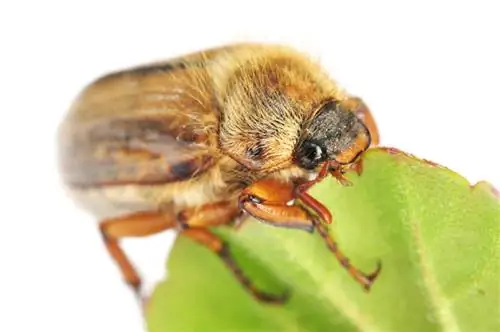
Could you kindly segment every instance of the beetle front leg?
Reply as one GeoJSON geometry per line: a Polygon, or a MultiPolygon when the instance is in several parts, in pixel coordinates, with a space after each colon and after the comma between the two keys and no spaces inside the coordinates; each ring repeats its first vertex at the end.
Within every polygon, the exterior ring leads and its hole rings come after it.
{"type": "Polygon", "coordinates": [[[239,204],[242,209],[252,216],[263,222],[279,227],[303,229],[310,232],[315,228],[306,210],[301,207],[294,204],[294,200],[296,199],[293,184],[286,184],[270,179],[259,181],[244,189],[239,198],[239,204]]]}
{"type": "Polygon", "coordinates": [[[221,238],[204,228],[187,228],[181,232],[181,235],[189,237],[218,255],[219,257],[233,274],[242,286],[255,298],[260,301],[273,304],[280,304],[285,302],[289,296],[288,291],[280,295],[275,295],[264,292],[256,287],[248,277],[243,272],[234,259],[229,249],[229,247],[221,238]]]}
{"type": "Polygon", "coordinates": [[[350,264],[349,259],[342,253],[333,237],[329,233],[327,228],[318,221],[313,221],[316,229],[320,235],[325,241],[327,246],[332,252],[336,257],[339,262],[349,273],[355,280],[363,286],[365,290],[369,290],[381,271],[381,262],[379,261],[376,268],[372,273],[366,274],[362,272],[354,266],[350,264]]]}
{"type": "Polygon", "coordinates": [[[381,271],[381,264],[379,263],[375,271],[369,274],[365,274],[351,264],[348,259],[339,248],[335,240],[318,218],[312,215],[306,208],[313,210],[322,218],[328,219],[325,215],[325,211],[329,211],[320,203],[304,191],[312,184],[307,184],[301,187],[296,188],[291,184],[286,184],[273,180],[266,179],[255,183],[243,191],[240,197],[240,206],[244,209],[251,215],[256,218],[272,225],[280,227],[293,228],[300,228],[310,231],[316,229],[336,258],[342,266],[348,271],[351,276],[368,291],[381,271]],[[296,197],[303,201],[305,208],[298,205],[288,205],[287,203],[293,200],[296,197]]]}
{"type": "Polygon", "coordinates": [[[200,208],[187,209],[178,214],[178,219],[182,228],[180,235],[188,237],[200,244],[219,256],[224,263],[244,288],[254,297],[262,302],[278,304],[284,302],[288,297],[288,293],[277,295],[267,293],[258,289],[244,273],[232,256],[229,246],[218,236],[211,232],[207,227],[225,224],[229,223],[239,216],[240,211],[235,204],[224,202],[206,205],[200,208]]]}

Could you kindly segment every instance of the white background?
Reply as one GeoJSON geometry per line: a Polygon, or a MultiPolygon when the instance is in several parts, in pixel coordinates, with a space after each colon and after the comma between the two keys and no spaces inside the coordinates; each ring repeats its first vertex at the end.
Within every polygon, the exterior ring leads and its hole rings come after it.
{"type": "MultiPolygon", "coordinates": [[[[382,144],[396,147],[442,164],[461,173],[472,182],[485,179],[500,187],[498,154],[500,51],[500,11],[493,1],[443,2],[319,1],[244,1],[227,3],[216,1],[133,2],[119,1],[3,1],[0,7],[0,178],[1,207],[0,234],[0,331],[141,331],[141,322],[135,302],[103,248],[93,220],[73,205],[61,191],[55,165],[54,133],[59,121],[74,97],[85,84],[107,71],[236,41],[264,41],[290,44],[319,58],[337,80],[349,91],[363,97],[376,116],[382,135],[382,144]]],[[[126,245],[135,261],[152,276],[161,276],[165,256],[173,235],[168,233],[148,240],[127,240],[126,245]]]]}

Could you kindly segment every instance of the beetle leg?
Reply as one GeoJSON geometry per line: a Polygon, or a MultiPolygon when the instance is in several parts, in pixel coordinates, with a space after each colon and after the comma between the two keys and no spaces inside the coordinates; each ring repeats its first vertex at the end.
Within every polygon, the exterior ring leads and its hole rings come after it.
{"type": "Polygon", "coordinates": [[[217,236],[205,228],[188,228],[183,230],[181,234],[187,236],[206,247],[210,250],[218,255],[244,288],[248,291],[258,300],[263,302],[280,304],[286,301],[288,297],[288,292],[281,295],[273,295],[259,290],[243,272],[239,267],[231,255],[228,245],[225,243],[217,236]]]}
{"type": "Polygon", "coordinates": [[[119,240],[126,237],[141,237],[155,234],[176,226],[177,224],[175,219],[157,212],[140,212],[128,216],[104,220],[100,225],[100,229],[104,243],[109,253],[120,269],[126,283],[131,287],[138,298],[142,301],[143,297],[141,293],[141,279],[120,245],[119,240]]]}
{"type": "Polygon", "coordinates": [[[228,224],[240,216],[240,212],[236,204],[224,202],[210,204],[197,208],[187,209],[178,214],[177,218],[182,228],[181,235],[189,237],[218,255],[244,288],[252,294],[257,299],[264,302],[273,303],[282,303],[287,299],[288,295],[287,293],[280,295],[274,295],[266,293],[260,290],[248,279],[232,257],[228,245],[222,241],[219,237],[208,230],[207,228],[213,226],[228,224]]]}
{"type": "Polygon", "coordinates": [[[313,210],[322,219],[331,220],[331,216],[326,207],[304,191],[307,185],[300,188],[300,190],[294,189],[293,185],[280,183],[273,180],[263,180],[256,183],[244,190],[240,198],[240,206],[244,209],[251,215],[265,222],[275,226],[293,228],[302,228],[308,230],[316,229],[336,258],[342,266],[348,271],[351,276],[368,291],[380,272],[381,268],[380,262],[375,271],[369,274],[365,274],[349,263],[349,261],[339,248],[335,240],[329,233],[326,227],[314,216],[309,213],[306,208],[313,210]],[[303,202],[304,207],[296,205],[291,206],[287,205],[288,199],[295,195],[303,202]],[[279,193],[282,196],[281,205],[278,199],[279,193]],[[326,212],[330,217],[325,216],[326,212]]]}
{"type": "Polygon", "coordinates": [[[105,220],[100,223],[100,230],[106,247],[110,255],[118,266],[125,281],[132,289],[139,300],[144,302],[144,296],[141,289],[142,283],[141,278],[123,250],[120,245],[119,240],[123,238],[132,237],[143,237],[156,234],[169,229],[180,227],[183,228],[184,219],[189,218],[193,213],[197,214],[198,218],[190,219],[194,226],[201,226],[205,227],[214,226],[229,222],[235,208],[228,210],[229,204],[225,202],[221,202],[201,207],[183,211],[177,215],[170,212],[140,212],[122,217],[114,218],[105,220]]]}
{"type": "Polygon", "coordinates": [[[269,294],[259,290],[255,286],[244,274],[231,255],[228,245],[222,241],[219,237],[208,230],[207,227],[230,223],[241,214],[237,205],[224,202],[212,204],[206,205],[200,208],[187,209],[178,214],[178,218],[183,228],[180,234],[188,237],[203,245],[218,255],[244,288],[246,289],[257,299],[264,302],[275,303],[283,303],[289,294],[275,295],[269,294]]]}
{"type": "Polygon", "coordinates": [[[336,242],[330,234],[327,229],[322,223],[317,221],[313,221],[315,227],[320,235],[325,241],[327,246],[334,254],[341,265],[348,271],[350,275],[368,291],[371,287],[373,283],[380,273],[381,271],[381,261],[378,262],[375,271],[369,274],[365,274],[355,267],[350,264],[349,260],[340,250],[336,242]]]}
{"type": "Polygon", "coordinates": [[[144,304],[145,298],[142,293],[141,284],[141,278],[121,247],[119,243],[120,239],[128,237],[139,237],[151,235],[173,228],[180,227],[180,235],[188,236],[217,254],[234,274],[240,283],[254,296],[258,299],[267,302],[282,302],[286,299],[287,294],[276,296],[259,291],[243,273],[231,256],[228,246],[218,237],[205,228],[230,223],[238,216],[240,212],[236,204],[225,202],[220,202],[182,211],[178,214],[165,212],[142,212],[123,217],[104,220],[100,226],[104,242],[109,253],[117,264],[127,284],[131,286],[138,299],[144,304]]]}
{"type": "Polygon", "coordinates": [[[240,207],[252,216],[266,223],[272,224],[274,226],[289,228],[296,228],[308,231],[312,231],[314,227],[306,210],[301,207],[294,204],[290,205],[296,198],[294,185],[290,183],[283,183],[276,180],[266,179],[255,183],[243,190],[239,198],[239,203],[240,207]]]}

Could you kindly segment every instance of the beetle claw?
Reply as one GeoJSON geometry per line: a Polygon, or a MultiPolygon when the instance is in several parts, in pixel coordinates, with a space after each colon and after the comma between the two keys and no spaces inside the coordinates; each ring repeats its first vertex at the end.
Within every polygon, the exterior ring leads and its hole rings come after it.
{"type": "Polygon", "coordinates": [[[380,273],[382,268],[382,264],[380,260],[378,261],[377,262],[377,266],[375,270],[371,273],[369,274],[365,274],[364,276],[366,280],[364,287],[366,291],[370,291],[371,287],[376,279],[377,279],[380,273]]]}
{"type": "Polygon", "coordinates": [[[276,295],[265,293],[254,294],[258,300],[269,304],[273,304],[280,305],[285,303],[289,300],[291,293],[290,291],[285,291],[280,295],[276,295]]]}

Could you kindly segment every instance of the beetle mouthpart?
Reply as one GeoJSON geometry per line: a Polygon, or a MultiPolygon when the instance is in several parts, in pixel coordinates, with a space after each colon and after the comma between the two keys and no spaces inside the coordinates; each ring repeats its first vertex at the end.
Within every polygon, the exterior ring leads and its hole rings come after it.
{"type": "Polygon", "coordinates": [[[332,176],[336,178],[339,183],[343,186],[344,186],[348,187],[353,185],[353,184],[350,180],[345,177],[344,172],[342,168],[336,168],[330,172],[332,176]]]}

